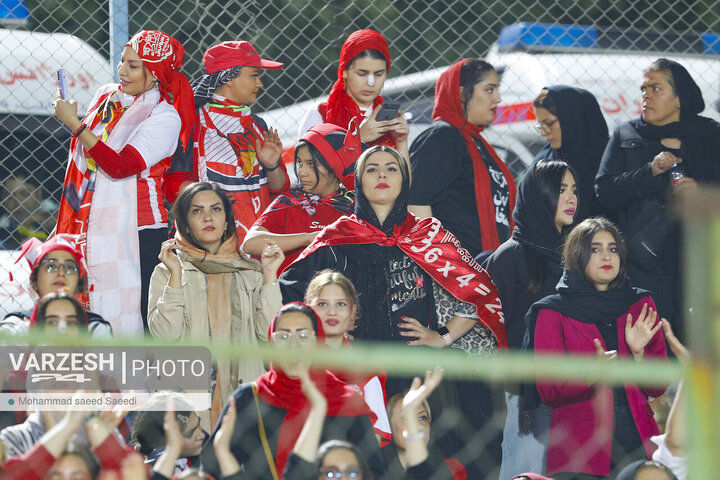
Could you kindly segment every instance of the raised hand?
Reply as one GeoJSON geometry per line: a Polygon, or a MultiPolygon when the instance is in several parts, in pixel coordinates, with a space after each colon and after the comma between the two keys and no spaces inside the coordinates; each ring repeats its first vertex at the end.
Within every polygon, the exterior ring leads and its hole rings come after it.
{"type": "Polygon", "coordinates": [[[180,455],[182,449],[183,437],[178,424],[175,409],[175,400],[172,396],[168,398],[163,423],[163,428],[166,440],[165,450],[153,467],[153,471],[165,476],[169,478],[173,475],[176,462],[180,455]]]}
{"type": "Polygon", "coordinates": [[[272,283],[277,281],[277,270],[285,259],[285,255],[281,248],[270,241],[266,241],[266,245],[261,255],[261,260],[264,282],[267,283],[272,283]]]}
{"type": "Polygon", "coordinates": [[[52,105],[54,109],[56,117],[64,124],[72,130],[76,130],[80,125],[81,123],[78,117],[78,103],[74,100],[64,100],[61,98],[60,89],[58,88],[56,92],[56,98],[52,105]]]}
{"type": "Polygon", "coordinates": [[[283,146],[277,129],[271,128],[264,133],[264,139],[260,139],[256,140],[256,157],[261,164],[265,167],[272,169],[278,165],[281,157],[283,146]]]}
{"type": "MultiPolygon", "coordinates": [[[[415,412],[417,408],[437,387],[440,384],[445,370],[439,367],[435,367],[435,369],[426,371],[424,383],[419,377],[415,377],[408,392],[403,398],[402,404],[405,412],[415,412]]],[[[406,414],[406,423],[409,417],[414,417],[406,414]]]]}
{"type": "Polygon", "coordinates": [[[323,394],[319,390],[311,378],[307,369],[303,369],[300,373],[301,387],[303,393],[310,402],[313,409],[314,408],[326,410],[327,408],[327,400],[323,394]]]}
{"type": "Polygon", "coordinates": [[[625,339],[634,357],[638,358],[642,358],[645,348],[655,334],[661,327],[662,323],[657,321],[657,312],[651,308],[645,303],[638,317],[637,321],[633,323],[632,315],[628,313],[625,328],[625,339]]]}
{"type": "Polygon", "coordinates": [[[663,332],[664,332],[668,345],[678,360],[682,362],[686,362],[690,361],[691,357],[689,350],[685,347],[675,335],[672,329],[670,322],[667,319],[663,318],[661,320],[663,332]]]}
{"type": "Polygon", "coordinates": [[[234,430],[237,413],[235,400],[234,396],[231,396],[228,402],[228,407],[225,414],[222,419],[220,429],[217,431],[213,440],[213,446],[217,456],[219,454],[230,454],[231,450],[230,445],[234,430]]]}
{"type": "Polygon", "coordinates": [[[166,451],[170,451],[179,455],[182,448],[183,438],[177,419],[175,408],[175,399],[169,396],[167,404],[167,409],[164,416],[163,427],[166,439],[166,451]]]}

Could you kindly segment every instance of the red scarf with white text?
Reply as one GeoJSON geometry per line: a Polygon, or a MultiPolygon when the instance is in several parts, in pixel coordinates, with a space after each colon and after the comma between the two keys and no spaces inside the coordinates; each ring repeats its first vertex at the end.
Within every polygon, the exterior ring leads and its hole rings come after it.
{"type": "Polygon", "coordinates": [[[497,340],[498,349],[508,349],[503,314],[498,292],[489,275],[460,244],[453,234],[443,229],[439,221],[431,216],[421,220],[409,212],[404,223],[395,227],[392,235],[388,237],[380,230],[354,215],[342,217],[322,231],[296,260],[300,261],[321,247],[350,244],[377,244],[383,246],[397,246],[437,282],[458,300],[475,305],[480,321],[492,331],[497,340]]]}

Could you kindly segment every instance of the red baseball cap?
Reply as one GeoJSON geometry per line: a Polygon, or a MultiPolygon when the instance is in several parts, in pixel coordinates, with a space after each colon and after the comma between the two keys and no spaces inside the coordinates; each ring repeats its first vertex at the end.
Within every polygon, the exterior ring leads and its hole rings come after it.
{"type": "Polygon", "coordinates": [[[261,58],[253,46],[248,41],[224,41],[208,49],[203,56],[203,61],[207,75],[230,68],[238,66],[248,66],[274,70],[284,67],[283,63],[266,60],[261,58]]]}

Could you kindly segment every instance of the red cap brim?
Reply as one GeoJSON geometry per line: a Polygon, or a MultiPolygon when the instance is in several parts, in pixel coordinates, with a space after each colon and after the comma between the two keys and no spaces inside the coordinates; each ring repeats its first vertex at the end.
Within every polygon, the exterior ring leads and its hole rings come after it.
{"type": "Polygon", "coordinates": [[[249,65],[246,66],[253,66],[261,68],[275,70],[280,69],[284,67],[284,63],[271,61],[263,59],[256,63],[258,63],[259,64],[249,65]]]}

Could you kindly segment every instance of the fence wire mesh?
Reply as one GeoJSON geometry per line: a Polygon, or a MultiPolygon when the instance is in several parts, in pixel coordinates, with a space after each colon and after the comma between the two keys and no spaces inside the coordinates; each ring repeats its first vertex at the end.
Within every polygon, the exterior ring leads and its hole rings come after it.
{"type": "MultiPolygon", "coordinates": [[[[501,71],[501,93],[508,111],[486,134],[519,176],[543,142],[532,130],[533,114],[522,110],[546,84],[569,83],[587,88],[598,97],[611,129],[617,123],[637,116],[641,70],[659,56],[668,56],[685,64],[703,89],[707,106],[705,114],[717,118],[720,105],[720,41],[703,33],[720,32],[720,3],[713,0],[618,1],[604,0],[507,1],[441,0],[406,1],[370,0],[336,1],[319,0],[219,1],[156,0],[128,2],[129,34],[142,29],[159,29],[176,37],[187,50],[182,70],[191,80],[202,74],[202,53],[220,40],[248,39],[264,57],[286,63],[284,69],[263,74],[265,86],[253,110],[279,129],[286,148],[297,139],[297,126],[309,104],[300,109],[297,104],[326,96],[336,78],[338,56],[343,40],[355,29],[371,28],[384,34],[390,45],[392,66],[383,96],[399,101],[410,114],[413,137],[430,122],[435,82],[441,69],[464,57],[485,57],[501,71]],[[595,27],[604,33],[602,49],[576,48],[558,39],[550,46],[501,50],[496,44],[504,27],[522,22],[595,27]]],[[[93,0],[37,0],[27,2],[28,17],[24,18],[22,0],[0,0],[0,117],[0,258],[4,271],[0,280],[0,314],[33,306],[24,281],[28,274],[24,264],[14,265],[21,242],[30,236],[45,238],[54,226],[66,164],[70,134],[52,114],[56,68],[67,68],[71,96],[79,101],[81,114],[98,86],[113,80],[108,2],[93,0]]],[[[501,385],[493,384],[486,420],[478,429],[451,408],[434,407],[432,439],[445,447],[464,445],[457,455],[487,466],[487,475],[496,475],[499,467],[489,447],[503,428],[505,406],[501,385]]]]}
{"type": "MultiPolygon", "coordinates": [[[[286,68],[264,74],[265,87],[253,109],[280,130],[286,148],[297,139],[297,126],[308,105],[297,109],[297,103],[326,96],[335,79],[340,46],[349,33],[360,28],[374,28],[389,40],[393,66],[383,95],[399,100],[411,116],[412,137],[429,123],[438,70],[464,57],[488,57],[503,73],[501,92],[508,110],[487,134],[517,175],[521,173],[542,142],[532,130],[528,115],[519,119],[511,107],[526,106],[546,83],[573,83],[586,87],[599,97],[610,126],[636,115],[641,69],[662,53],[684,62],[702,85],[709,108],[717,115],[718,83],[718,41],[703,49],[701,33],[720,31],[720,4],[709,0],[659,1],[493,1],[481,3],[467,0],[444,1],[314,1],[225,2],[199,1],[129,1],[128,30],[131,34],[143,28],[161,29],[175,36],[186,48],[184,72],[191,80],[202,74],[202,53],[218,40],[248,39],[264,57],[284,62],[286,68]],[[602,49],[551,48],[533,53],[490,50],[504,27],[521,22],[591,26],[606,33],[602,49]]],[[[46,1],[0,0],[2,66],[0,70],[0,141],[2,196],[0,247],[14,251],[27,235],[45,236],[53,228],[66,162],[70,133],[55,119],[50,105],[55,93],[55,69],[64,66],[69,76],[71,96],[78,100],[82,114],[98,85],[112,81],[114,69],[110,55],[109,2],[96,1],[46,1]]],[[[4,279],[0,290],[4,306],[12,288],[4,279]]],[[[560,34],[554,45],[569,45],[560,34]]]]}

